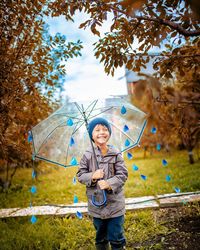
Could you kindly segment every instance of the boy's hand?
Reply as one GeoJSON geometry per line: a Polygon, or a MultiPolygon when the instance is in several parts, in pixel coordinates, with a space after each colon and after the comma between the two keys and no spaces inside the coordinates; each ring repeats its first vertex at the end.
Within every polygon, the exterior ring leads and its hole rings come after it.
{"type": "Polygon", "coordinates": [[[111,187],[109,185],[107,181],[103,180],[99,180],[98,183],[99,186],[101,190],[107,189],[111,189],[111,187]]]}
{"type": "Polygon", "coordinates": [[[92,176],[92,180],[95,180],[103,178],[104,174],[103,169],[99,169],[95,171],[92,176]]]}

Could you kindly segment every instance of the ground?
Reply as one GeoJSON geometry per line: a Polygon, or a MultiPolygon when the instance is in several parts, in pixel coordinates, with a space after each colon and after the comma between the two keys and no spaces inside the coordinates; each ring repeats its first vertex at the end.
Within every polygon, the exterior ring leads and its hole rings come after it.
{"type": "Polygon", "coordinates": [[[199,206],[192,206],[187,207],[169,208],[159,210],[154,212],[155,218],[158,223],[162,223],[164,225],[168,228],[168,232],[165,234],[157,235],[153,238],[139,244],[135,244],[131,246],[128,246],[128,249],[159,249],[170,250],[168,249],[181,250],[187,249],[190,250],[200,250],[200,215],[199,206]]]}

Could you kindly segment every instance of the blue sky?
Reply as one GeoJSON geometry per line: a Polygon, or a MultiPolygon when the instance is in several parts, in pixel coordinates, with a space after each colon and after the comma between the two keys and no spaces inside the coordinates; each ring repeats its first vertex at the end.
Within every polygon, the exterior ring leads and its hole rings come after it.
{"type": "MultiPolygon", "coordinates": [[[[98,40],[98,37],[93,35],[89,29],[84,30],[82,29],[78,29],[80,23],[87,19],[86,14],[82,13],[77,13],[75,18],[75,22],[67,22],[64,16],[53,18],[46,19],[49,25],[50,25],[49,30],[52,35],[54,35],[58,32],[67,36],[67,40],[76,42],[79,38],[83,43],[84,47],[82,51],[82,56],[77,58],[70,59],[66,64],[66,70],[67,74],[66,79],[64,86],[63,98],[67,96],[73,101],[82,101],[99,98],[104,98],[115,95],[126,95],[127,93],[126,81],[125,77],[120,80],[117,79],[121,77],[125,74],[125,67],[116,70],[114,77],[108,76],[104,71],[103,64],[100,64],[98,60],[94,56],[93,48],[92,44],[98,40]]],[[[109,31],[109,21],[103,25],[100,31],[103,37],[104,33],[109,31]]]]}

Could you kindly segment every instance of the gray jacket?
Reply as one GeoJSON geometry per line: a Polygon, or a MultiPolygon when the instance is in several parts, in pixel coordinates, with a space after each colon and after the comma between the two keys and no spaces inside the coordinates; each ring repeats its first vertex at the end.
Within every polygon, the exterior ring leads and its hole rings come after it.
{"type": "Polygon", "coordinates": [[[106,190],[107,202],[106,206],[101,207],[97,207],[92,204],[92,200],[91,198],[94,193],[98,188],[98,184],[92,183],[92,176],[96,168],[95,159],[91,148],[86,151],[81,160],[79,168],[77,173],[77,177],[79,182],[86,185],[86,192],[88,200],[88,211],[91,216],[104,219],[109,218],[120,216],[125,213],[125,199],[124,195],[123,186],[128,176],[128,172],[123,159],[121,153],[115,149],[110,146],[107,153],[105,156],[102,155],[100,150],[95,146],[95,151],[99,165],[99,168],[104,170],[104,178],[109,184],[112,190],[108,192],[106,190]]]}

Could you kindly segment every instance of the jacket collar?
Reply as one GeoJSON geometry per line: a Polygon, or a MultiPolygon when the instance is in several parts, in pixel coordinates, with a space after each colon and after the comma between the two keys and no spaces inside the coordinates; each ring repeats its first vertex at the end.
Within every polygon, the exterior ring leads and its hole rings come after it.
{"type": "MultiPolygon", "coordinates": [[[[108,145],[108,151],[106,155],[108,156],[112,156],[117,154],[121,152],[112,146],[110,145],[108,145]]],[[[99,147],[95,145],[94,144],[94,149],[96,156],[101,156],[101,152],[99,147]]],[[[90,147],[87,151],[91,152],[92,154],[93,152],[92,146],[91,145],[90,147]]]]}

